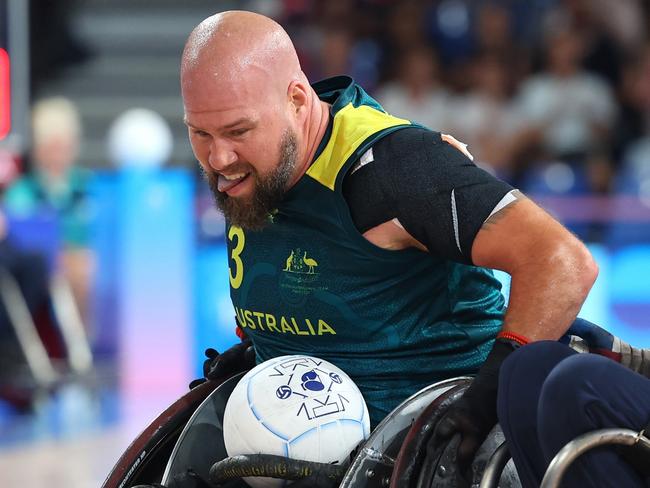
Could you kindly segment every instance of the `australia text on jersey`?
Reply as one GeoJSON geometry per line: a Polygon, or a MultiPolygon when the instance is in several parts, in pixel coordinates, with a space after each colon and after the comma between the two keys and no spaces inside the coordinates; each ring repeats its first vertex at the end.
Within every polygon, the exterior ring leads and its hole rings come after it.
{"type": "Polygon", "coordinates": [[[320,336],[327,334],[336,335],[335,329],[325,321],[321,319],[311,319],[307,318],[301,319],[294,317],[277,316],[272,314],[263,312],[243,309],[235,307],[235,311],[238,319],[238,323],[244,328],[257,329],[274,333],[282,333],[284,334],[320,336]]]}

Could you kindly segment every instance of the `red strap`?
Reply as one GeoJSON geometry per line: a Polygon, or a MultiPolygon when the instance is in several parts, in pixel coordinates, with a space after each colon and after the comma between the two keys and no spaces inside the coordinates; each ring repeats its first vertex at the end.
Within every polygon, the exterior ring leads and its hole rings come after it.
{"type": "Polygon", "coordinates": [[[511,332],[501,331],[497,334],[497,338],[500,338],[513,341],[523,346],[531,342],[529,339],[521,335],[511,332]]]}
{"type": "Polygon", "coordinates": [[[236,326],[235,331],[236,334],[241,341],[245,340],[247,338],[246,335],[246,334],[242,328],[238,326],[236,326]]]}

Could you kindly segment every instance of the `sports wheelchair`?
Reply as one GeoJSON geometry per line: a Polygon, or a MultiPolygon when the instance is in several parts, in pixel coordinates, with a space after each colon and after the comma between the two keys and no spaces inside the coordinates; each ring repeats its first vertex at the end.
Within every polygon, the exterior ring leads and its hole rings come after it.
{"type": "MultiPolygon", "coordinates": [[[[230,488],[244,488],[248,486],[238,476],[280,473],[284,479],[294,479],[320,467],[298,461],[260,459],[255,456],[239,456],[222,462],[227,456],[223,439],[223,414],[228,398],[244,372],[219,381],[209,381],[191,390],[166,410],[137,437],[118,461],[101,488],[163,487],[168,488],[196,488],[224,486],[230,488]]],[[[454,439],[445,447],[437,451],[427,444],[437,422],[448,408],[460,397],[471,382],[471,378],[460,377],[433,384],[407,399],[382,421],[351,457],[349,465],[333,471],[328,476],[335,476],[341,488],[448,488],[467,485],[456,471],[454,457],[458,439],[454,439]]],[[[471,487],[488,488],[516,488],[521,486],[500,428],[496,426],[479,450],[472,464],[471,487]]],[[[607,429],[583,435],[566,445],[551,463],[542,483],[542,488],[559,487],[562,476],[571,462],[589,449],[605,444],[620,444],[636,446],[650,456],[650,440],[642,434],[626,429],[607,429]]]]}

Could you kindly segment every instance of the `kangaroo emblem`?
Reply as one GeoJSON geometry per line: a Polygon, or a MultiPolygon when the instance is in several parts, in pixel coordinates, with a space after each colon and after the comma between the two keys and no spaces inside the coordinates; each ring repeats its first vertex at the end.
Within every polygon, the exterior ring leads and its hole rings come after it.
{"type": "Polygon", "coordinates": [[[284,269],[284,271],[291,271],[291,268],[293,264],[294,254],[294,253],[292,250],[291,253],[289,257],[288,257],[286,261],[286,265],[284,269]]]}

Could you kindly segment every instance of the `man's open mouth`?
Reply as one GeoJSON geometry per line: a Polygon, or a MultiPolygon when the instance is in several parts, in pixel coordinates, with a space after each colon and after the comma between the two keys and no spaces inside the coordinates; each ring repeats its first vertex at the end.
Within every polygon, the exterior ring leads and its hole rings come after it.
{"type": "Polygon", "coordinates": [[[230,175],[225,175],[219,174],[218,179],[218,190],[221,192],[227,192],[244,181],[250,174],[250,173],[241,173],[230,175]]]}

